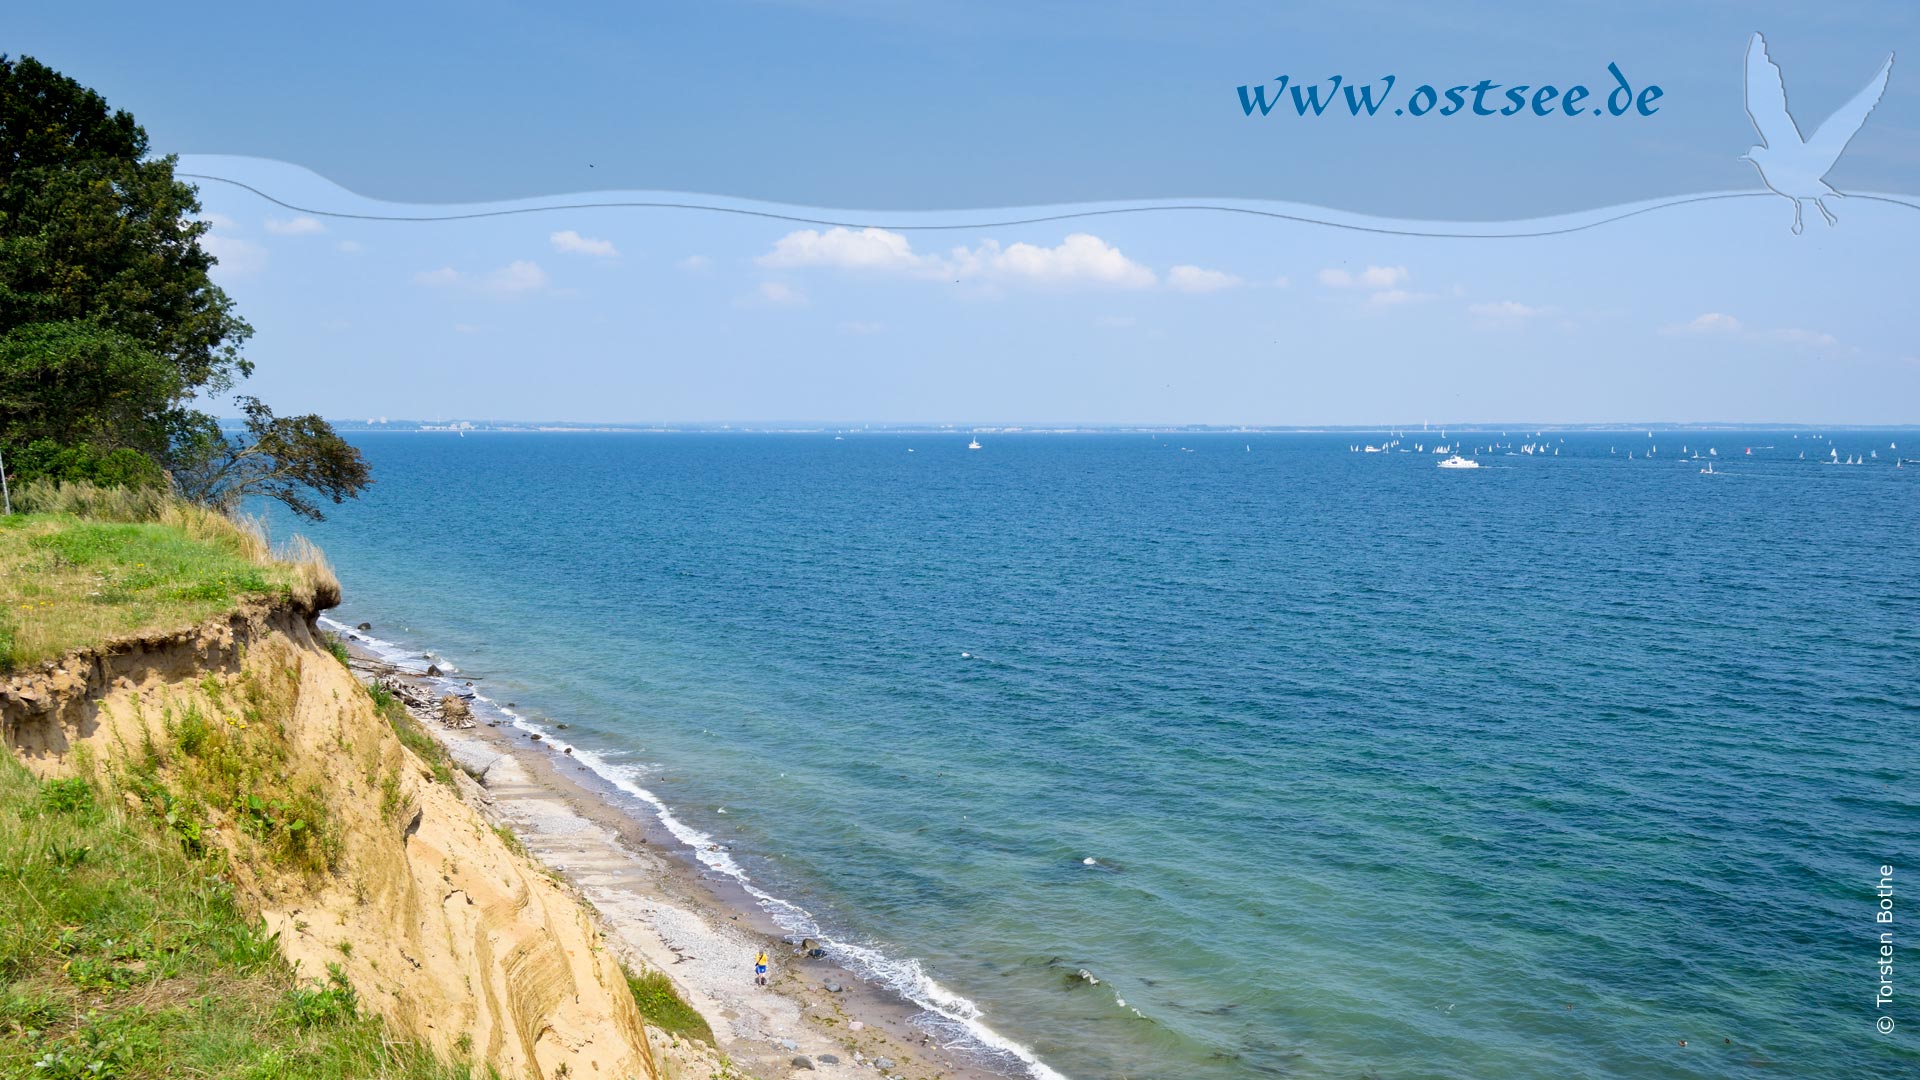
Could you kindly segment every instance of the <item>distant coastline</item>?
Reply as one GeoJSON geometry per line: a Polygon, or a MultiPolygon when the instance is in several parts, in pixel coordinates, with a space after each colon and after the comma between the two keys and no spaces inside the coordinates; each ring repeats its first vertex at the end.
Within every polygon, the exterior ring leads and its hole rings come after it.
{"type": "MultiPolygon", "coordinates": [[[[1030,423],[784,421],[716,422],[610,422],[484,419],[333,419],[328,422],[343,432],[730,434],[924,435],[928,434],[1069,435],[1164,434],[1273,435],[1433,431],[1598,433],[1613,432],[1776,431],[1787,432],[1920,430],[1920,422],[1889,424],[1723,421],[1615,421],[1584,423],[1550,423],[1538,421],[1460,421],[1383,424],[1271,425],[1030,423]]],[[[222,418],[223,429],[238,429],[243,423],[239,419],[222,418]]]]}

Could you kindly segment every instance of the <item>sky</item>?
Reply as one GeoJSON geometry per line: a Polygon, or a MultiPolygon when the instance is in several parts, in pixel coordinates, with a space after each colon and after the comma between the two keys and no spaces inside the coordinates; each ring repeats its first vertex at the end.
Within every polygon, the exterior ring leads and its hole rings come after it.
{"type": "MultiPolygon", "coordinates": [[[[1312,4],[1246,0],[1068,3],[1051,0],[704,0],[700,4],[471,2],[371,5],[155,4],[108,0],[87,4],[12,4],[0,17],[0,50],[34,55],[133,109],[163,151],[263,157],[303,165],[361,194],[404,202],[469,202],[594,190],[670,190],[854,209],[978,208],[1136,198],[1211,197],[1283,200],[1396,218],[1488,220],[1562,213],[1668,195],[1755,186],[1754,172],[1736,156],[1754,141],[1741,103],[1740,61],[1749,33],[1765,31],[1803,121],[1824,117],[1865,83],[1891,51],[1920,57],[1920,7],[1909,2],[1681,4],[1633,0],[1581,7],[1465,0],[1373,0],[1312,4]],[[1246,117],[1236,88],[1274,78],[1362,80],[1393,74],[1403,83],[1608,86],[1607,63],[1665,92],[1653,117],[1246,117]]],[[[1901,73],[1833,176],[1841,190],[1920,192],[1920,78],[1901,73]]]]}
{"type": "Polygon", "coordinates": [[[111,1],[95,5],[16,5],[0,17],[0,50],[36,56],[126,107],[201,186],[219,280],[255,327],[253,392],[280,409],[333,416],[684,423],[1353,424],[1440,422],[1920,422],[1920,346],[1910,297],[1920,230],[1920,75],[1897,60],[1884,95],[1831,172],[1835,227],[1807,206],[1805,234],[1742,155],[1758,139],[1745,102],[1747,42],[1762,29],[1801,128],[1809,132],[1920,36],[1920,8],[1910,4],[1609,4],[1605,8],[1388,0],[1339,4],[810,0],[717,0],[696,5],[338,5],[306,10],[220,3],[160,7],[111,1]],[[1663,88],[1652,116],[1246,116],[1236,88],[1276,78],[1472,82],[1610,86],[1610,61],[1637,87],[1663,88]],[[672,202],[846,223],[852,228],[706,210],[587,206],[612,201],[672,202]],[[375,221],[336,215],[425,218],[531,207],[538,212],[453,221],[375,221]],[[1536,238],[1403,237],[1561,230],[1536,238]],[[1093,209],[1127,212],[994,225],[1093,209]],[[1598,225],[1622,206],[1647,212],[1598,225]]]}
{"type": "MultiPolygon", "coordinates": [[[[201,181],[217,277],[259,332],[248,349],[259,370],[245,388],[281,408],[335,416],[692,423],[792,421],[1037,424],[1415,424],[1426,421],[1915,423],[1920,393],[1920,336],[1915,336],[1911,254],[1920,248],[1920,207],[1862,199],[1829,200],[1840,220],[1793,235],[1788,200],[1765,194],[1668,207],[1555,237],[1443,238],[1379,235],[1341,226],[1400,227],[1418,224],[1324,214],[1332,225],[1214,211],[1163,209],[998,227],[966,225],[999,214],[884,214],[837,227],[699,210],[619,207],[545,209],[573,198],[461,207],[411,207],[365,199],[299,167],[247,158],[184,157],[182,172],[237,180],[306,210],[389,216],[533,209],[461,221],[368,221],[290,210],[226,182],[201,181]]],[[[713,198],[713,207],[806,216],[809,209],[713,198]]],[[[1261,201],[1223,206],[1306,215],[1312,208],[1261,201]]],[[[1597,217],[1540,221],[1524,228],[1578,226],[1597,217]]]]}

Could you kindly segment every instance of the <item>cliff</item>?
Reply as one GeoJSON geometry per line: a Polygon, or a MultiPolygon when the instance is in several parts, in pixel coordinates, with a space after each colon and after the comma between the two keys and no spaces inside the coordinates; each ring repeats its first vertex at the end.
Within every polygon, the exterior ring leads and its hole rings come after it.
{"type": "Polygon", "coordinates": [[[432,766],[405,747],[364,688],[313,633],[311,605],[288,600],[251,600],[190,630],[127,637],[72,652],[0,682],[0,739],[39,778],[83,776],[130,808],[151,813],[190,850],[221,860],[241,900],[261,914],[302,976],[318,978],[339,964],[364,1007],[449,1061],[490,1066],[506,1077],[656,1078],[656,1065],[625,977],[580,901],[493,830],[468,801],[482,797],[465,775],[432,766]]]}

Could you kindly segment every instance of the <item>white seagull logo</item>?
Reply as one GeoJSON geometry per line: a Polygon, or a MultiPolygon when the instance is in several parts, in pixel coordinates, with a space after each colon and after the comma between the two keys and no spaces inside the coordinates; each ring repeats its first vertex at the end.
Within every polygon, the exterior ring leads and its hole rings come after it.
{"type": "Polygon", "coordinates": [[[1842,193],[1825,183],[1824,178],[1882,97],[1893,61],[1892,53],[1869,84],[1833,114],[1809,138],[1805,138],[1789,112],[1781,72],[1768,55],[1762,34],[1755,32],[1750,40],[1745,64],[1745,98],[1747,113],[1762,142],[1741,157],[1754,165],[1769,189],[1794,203],[1793,234],[1803,232],[1802,201],[1812,200],[1830,227],[1838,220],[1824,202],[1827,196],[1842,197],[1842,193]]]}

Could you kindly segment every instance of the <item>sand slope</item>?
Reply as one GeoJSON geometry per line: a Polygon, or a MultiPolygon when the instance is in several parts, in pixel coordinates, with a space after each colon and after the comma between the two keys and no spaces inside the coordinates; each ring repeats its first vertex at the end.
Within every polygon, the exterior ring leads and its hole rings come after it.
{"type": "Polygon", "coordinates": [[[570,891],[505,843],[451,785],[435,782],[421,761],[402,746],[349,671],[315,641],[306,612],[257,605],[188,632],[111,643],[0,683],[0,737],[37,776],[66,775],[84,769],[108,780],[151,741],[166,754],[167,718],[191,706],[232,725],[234,737],[283,739],[286,789],[320,792],[339,851],[331,873],[305,874],[264,861],[254,840],[217,807],[208,809],[210,839],[231,854],[236,887],[279,934],[283,951],[303,975],[322,976],[330,963],[342,965],[365,1006],[448,1058],[489,1063],[506,1077],[648,1078],[659,1074],[621,970],[587,911],[570,891]],[[243,732],[235,719],[240,699],[253,702],[255,721],[243,732]]]}

